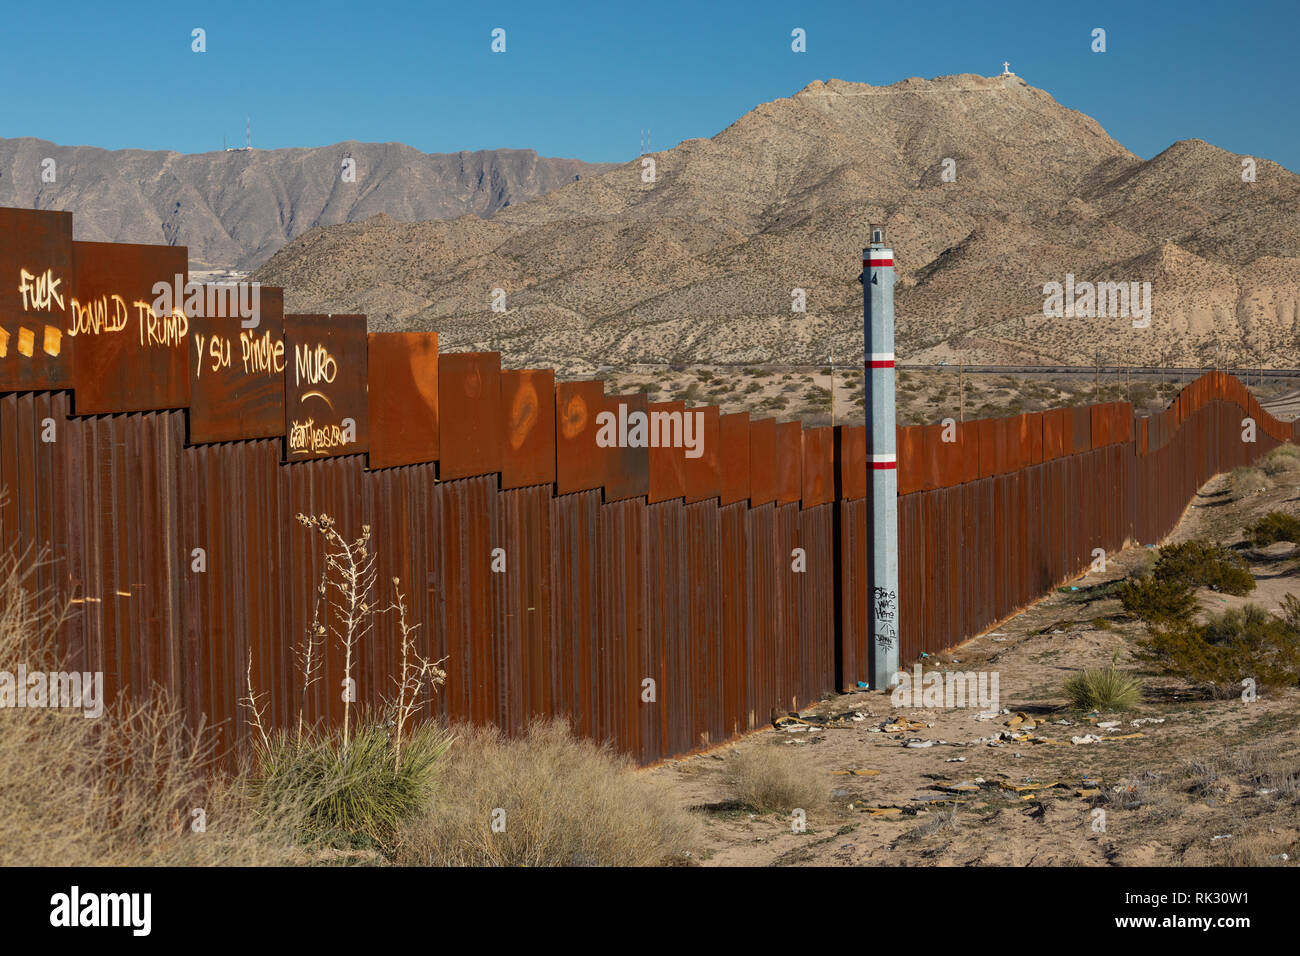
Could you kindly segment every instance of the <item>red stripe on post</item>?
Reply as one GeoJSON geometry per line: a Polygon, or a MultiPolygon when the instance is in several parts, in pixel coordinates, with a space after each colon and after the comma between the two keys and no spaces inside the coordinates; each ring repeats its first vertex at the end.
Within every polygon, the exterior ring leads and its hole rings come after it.
{"type": "Polygon", "coordinates": [[[881,470],[896,469],[897,465],[896,462],[868,462],[872,469],[877,470],[881,470]]]}
{"type": "Polygon", "coordinates": [[[893,266],[893,258],[881,259],[876,259],[864,260],[863,263],[864,267],[893,266]]]}
{"type": "Polygon", "coordinates": [[[892,360],[873,360],[869,362],[869,368],[893,368],[896,363],[892,360]]]}

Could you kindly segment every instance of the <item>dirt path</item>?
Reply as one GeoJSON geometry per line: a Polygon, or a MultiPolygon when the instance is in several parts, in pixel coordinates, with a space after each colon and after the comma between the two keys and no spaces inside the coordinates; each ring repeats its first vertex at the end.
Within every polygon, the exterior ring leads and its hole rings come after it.
{"type": "MultiPolygon", "coordinates": [[[[764,731],[719,752],[677,760],[647,772],[667,782],[686,805],[699,809],[705,823],[696,859],[706,865],[1129,865],[1285,864],[1300,861],[1300,691],[1293,689],[1253,701],[1201,699],[1177,681],[1143,671],[1131,655],[1143,625],[1125,620],[1115,598],[1089,599],[1088,587],[1120,579],[1150,557],[1146,549],[1130,549],[1110,559],[1105,572],[1086,574],[991,632],[923,662],[927,668],[998,673],[1001,713],[981,719],[978,708],[895,708],[885,692],[830,696],[802,716],[839,717],[825,727],[764,731]],[[754,814],[730,805],[723,773],[729,759],[752,748],[775,748],[809,762],[811,773],[823,775],[830,805],[807,815],[807,831],[795,834],[790,814],[754,814]],[[1065,676],[1112,663],[1142,675],[1143,699],[1129,713],[1088,716],[1070,708],[1061,686],[1065,676]],[[1026,724],[1007,726],[1019,711],[1034,725],[1025,739],[993,739],[1022,733],[1026,724]],[[901,717],[915,723],[904,733],[880,729],[901,717]],[[1058,785],[1028,791],[1013,788],[1052,782],[1058,785]],[[922,748],[907,747],[908,740],[934,742],[922,748]]],[[[1234,502],[1224,475],[1202,488],[1171,540],[1201,535],[1239,544],[1245,524],[1272,509],[1298,510],[1296,470],[1271,479],[1265,493],[1234,502]]],[[[1290,545],[1279,545],[1263,553],[1246,551],[1259,585],[1251,600],[1275,611],[1285,593],[1300,593],[1300,566],[1290,545]]],[[[1203,591],[1201,605],[1211,610],[1243,601],[1203,591]]]]}

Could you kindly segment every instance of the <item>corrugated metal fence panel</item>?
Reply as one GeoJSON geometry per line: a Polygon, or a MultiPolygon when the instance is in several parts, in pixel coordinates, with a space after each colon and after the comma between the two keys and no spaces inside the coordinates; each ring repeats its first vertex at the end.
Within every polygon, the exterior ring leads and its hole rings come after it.
{"type": "Polygon", "coordinates": [[[598,643],[597,599],[603,574],[599,545],[601,494],[598,489],[552,498],[550,502],[552,554],[552,631],[555,637],[548,669],[551,676],[549,694],[554,714],[568,716],[577,731],[591,736],[593,703],[590,699],[593,684],[592,648],[598,643]]]}
{"type": "Polygon", "coordinates": [[[603,505],[600,510],[601,532],[601,563],[611,571],[600,578],[601,633],[607,656],[607,679],[612,724],[605,734],[621,750],[644,762],[653,758],[640,732],[646,714],[654,713],[660,704],[642,701],[642,680],[646,675],[643,664],[643,650],[650,640],[648,537],[649,511],[643,501],[621,501],[603,505]]]}
{"type": "Polygon", "coordinates": [[[687,553],[686,583],[688,660],[691,670],[692,741],[694,746],[706,747],[726,737],[722,695],[718,691],[723,682],[724,643],[722,633],[722,576],[726,573],[722,560],[720,511],[715,500],[709,500],[687,505],[684,510],[687,553]]]}

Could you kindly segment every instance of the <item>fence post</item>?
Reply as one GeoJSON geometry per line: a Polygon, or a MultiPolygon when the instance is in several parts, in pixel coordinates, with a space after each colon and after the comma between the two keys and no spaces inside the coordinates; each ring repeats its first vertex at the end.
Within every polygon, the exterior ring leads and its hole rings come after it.
{"type": "Polygon", "coordinates": [[[872,690],[888,687],[897,672],[899,659],[898,536],[894,329],[893,298],[894,274],[892,250],[885,246],[883,229],[871,226],[871,243],[863,252],[865,366],[868,378],[866,427],[867,467],[872,506],[867,585],[872,641],[869,683],[872,690]]]}

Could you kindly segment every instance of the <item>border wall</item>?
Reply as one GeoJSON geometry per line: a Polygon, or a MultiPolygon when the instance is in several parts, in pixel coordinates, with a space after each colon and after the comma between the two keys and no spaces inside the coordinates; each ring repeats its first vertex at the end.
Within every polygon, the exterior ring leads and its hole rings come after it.
{"type": "MultiPolygon", "coordinates": [[[[155,283],[189,278],[184,248],[72,241],[70,214],[2,208],[0,224],[0,547],[50,549],[35,583],[73,602],[58,648],[69,669],[105,672],[108,698],[166,687],[193,721],[215,726],[224,753],[247,750],[246,672],[275,727],[292,727],[304,698],[308,720],[342,720],[343,652],[330,641],[321,678],[305,695],[292,653],[312,619],[321,554],[296,514],[330,514],[348,539],[370,526],[378,560],[375,607],[388,606],[399,578],[424,657],[447,658],[448,682],[423,714],[520,730],[532,716],[566,715],[581,735],[605,740],[644,763],[714,745],[868,677],[864,428],[815,428],[701,407],[702,455],[688,458],[683,447],[603,448],[596,441],[600,411],[686,412],[682,403],[648,403],[645,395],[606,395],[602,381],[556,382],[551,370],[502,370],[498,353],[440,353],[436,333],[368,333],[364,316],[285,315],[281,290],[262,287],[259,325],[152,309],[155,283]]],[[[1209,372],[1186,387],[1162,415],[1138,419],[1125,402],[898,431],[901,662],[977,634],[1088,567],[1094,552],[1163,539],[1203,481],[1296,438],[1295,425],[1274,420],[1235,377],[1209,372]],[[1243,418],[1257,422],[1257,441],[1243,442],[1243,418]]],[[[401,643],[392,615],[377,614],[354,671],[360,704],[376,707],[391,694],[401,643]]]]}

